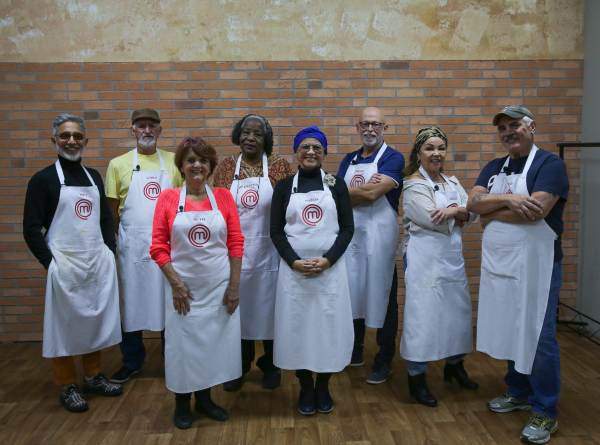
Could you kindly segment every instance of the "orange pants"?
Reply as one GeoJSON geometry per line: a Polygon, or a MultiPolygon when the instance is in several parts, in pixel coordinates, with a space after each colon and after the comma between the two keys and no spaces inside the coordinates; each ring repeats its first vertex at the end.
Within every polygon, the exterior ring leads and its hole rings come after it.
{"type": "MultiPolygon", "coordinates": [[[[77,379],[75,363],[73,356],[65,356],[52,358],[52,362],[55,380],[56,385],[66,386],[77,382],[77,379]]],[[[101,351],[98,351],[86,354],[81,356],[84,372],[86,376],[94,376],[100,372],[101,351]]]]}

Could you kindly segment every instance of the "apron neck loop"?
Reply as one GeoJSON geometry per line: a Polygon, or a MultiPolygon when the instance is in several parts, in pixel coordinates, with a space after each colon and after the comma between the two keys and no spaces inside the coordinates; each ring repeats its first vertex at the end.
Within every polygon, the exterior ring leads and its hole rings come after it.
{"type": "MultiPolygon", "coordinates": [[[[186,189],[186,184],[184,183],[181,191],[178,206],[177,213],[183,213],[185,209],[186,189]]],[[[211,205],[213,211],[219,210],[214,195],[209,186],[205,182],[205,189],[211,205]]]]}
{"type": "MultiPolygon", "coordinates": [[[[521,177],[526,177],[527,174],[534,159],[536,153],[538,149],[538,147],[534,144],[528,155],[528,157],[522,173],[521,172],[521,177]]],[[[510,160],[511,159],[509,154],[499,174],[506,174],[505,172],[508,168],[510,160]]]]}
{"type": "MultiPolygon", "coordinates": [[[[263,173],[263,177],[264,179],[268,179],[268,161],[267,156],[265,152],[263,152],[262,161],[263,173]]],[[[234,180],[240,180],[239,175],[241,167],[242,158],[243,154],[241,152],[240,155],[237,160],[236,165],[236,167],[234,175],[234,180]]]]}
{"type": "MultiPolygon", "coordinates": [[[[55,163],[56,168],[61,187],[66,186],[64,174],[59,160],[57,159],[55,163]]],[[[91,176],[85,167],[84,167],[82,163],[81,166],[83,169],[90,182],[92,187],[96,185],[95,184],[91,176]]]]}
{"type": "MultiPolygon", "coordinates": [[[[428,174],[422,166],[419,166],[419,171],[427,181],[434,190],[435,192],[439,191],[439,186],[435,185],[428,174]]],[[[440,175],[445,181],[448,184],[452,191],[456,191],[455,187],[444,174],[440,172],[440,175]]]]}
{"type": "MultiPolygon", "coordinates": [[[[385,151],[387,147],[387,145],[384,141],[379,149],[378,148],[379,151],[373,162],[375,164],[377,164],[385,151]]],[[[351,162],[352,165],[356,164],[357,156],[358,158],[358,153],[357,153],[351,162]]],[[[363,152],[364,154],[364,150],[363,148],[363,152]]]]}
{"type": "MultiPolygon", "coordinates": [[[[298,193],[298,184],[299,172],[297,172],[294,176],[293,182],[292,185],[292,194],[298,193]]],[[[325,172],[321,169],[320,168],[321,177],[323,184],[324,191],[327,193],[331,193],[328,186],[325,181],[325,172]]]]}
{"type": "MultiPolygon", "coordinates": [[[[140,171],[140,169],[138,163],[138,152],[137,147],[136,147],[133,152],[133,171],[140,171]]],[[[156,152],[157,153],[161,166],[161,170],[166,171],[166,169],[162,156],[157,147],[156,152]]]]}

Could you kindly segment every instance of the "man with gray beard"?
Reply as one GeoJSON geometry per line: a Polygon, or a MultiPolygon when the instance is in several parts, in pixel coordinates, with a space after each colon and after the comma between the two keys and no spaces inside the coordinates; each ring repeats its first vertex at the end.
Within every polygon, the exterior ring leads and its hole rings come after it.
{"type": "Polygon", "coordinates": [[[81,355],[85,375],[82,392],[110,396],[120,395],[124,388],[108,383],[100,370],[101,350],[121,342],[117,279],[114,254],[116,250],[112,221],[100,173],[81,164],[81,155],[87,144],[84,119],[76,115],[62,114],[54,120],[52,141],[58,151],[58,160],[33,176],[29,182],[25,202],[23,224],[23,235],[30,250],[48,272],[44,317],[43,356],[52,359],[55,383],[62,386],[60,402],[68,412],[80,412],[88,409],[88,404],[83,398],[76,383],[77,377],[73,355],[81,355]]]}
{"type": "Polygon", "coordinates": [[[118,235],[118,266],[120,289],[122,332],[123,340],[120,345],[123,358],[121,367],[109,380],[114,383],[123,383],[141,370],[146,355],[143,340],[143,330],[164,332],[165,290],[164,275],[150,256],[150,249],[155,206],[161,190],[182,186],[182,178],[174,163],[174,153],[157,149],[157,142],[162,130],[160,117],[156,110],[145,108],[133,111],[131,118],[131,135],[136,139],[136,148],[110,161],[107,172],[106,185],[106,194],[113,219],[114,230],[118,235]]]}

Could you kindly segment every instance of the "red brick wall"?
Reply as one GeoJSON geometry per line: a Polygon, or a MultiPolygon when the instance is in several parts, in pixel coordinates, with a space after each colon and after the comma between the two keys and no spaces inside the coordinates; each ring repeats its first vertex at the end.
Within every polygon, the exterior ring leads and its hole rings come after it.
{"type": "MultiPolygon", "coordinates": [[[[330,148],[325,169],[334,172],[345,153],[355,150],[361,143],[353,126],[361,107],[374,106],[385,108],[389,129],[386,141],[407,156],[415,133],[423,126],[438,125],[448,134],[451,142],[446,169],[454,172],[467,190],[471,188],[485,162],[505,154],[495,136],[490,117],[507,104],[523,104],[533,112],[538,123],[536,141],[540,147],[556,152],[556,142],[580,140],[583,61],[474,61],[294,62],[37,64],[0,63],[0,273],[0,341],[24,341],[41,340],[46,273],[28,250],[22,238],[22,213],[27,181],[35,172],[55,161],[56,154],[50,141],[52,120],[59,112],[69,112],[85,116],[89,141],[84,163],[105,173],[109,160],[134,146],[128,130],[130,111],[143,106],[160,110],[163,130],[160,147],[173,148],[183,138],[189,135],[207,137],[225,156],[238,151],[228,139],[235,120],[252,111],[268,118],[275,132],[277,150],[292,163],[292,138],[298,130],[309,125],[319,125],[329,137],[330,148]]],[[[566,159],[571,185],[571,193],[565,216],[563,301],[574,304],[576,296],[579,153],[569,149],[566,159]]],[[[481,230],[476,224],[463,237],[475,317],[477,313],[481,230]]],[[[403,305],[404,283],[400,278],[399,300],[403,305]]]]}

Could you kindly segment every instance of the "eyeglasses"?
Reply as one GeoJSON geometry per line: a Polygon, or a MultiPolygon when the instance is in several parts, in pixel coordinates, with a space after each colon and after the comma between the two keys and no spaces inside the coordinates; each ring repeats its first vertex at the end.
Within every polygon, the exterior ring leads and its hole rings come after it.
{"type": "Polygon", "coordinates": [[[57,135],[57,137],[63,141],[67,141],[72,137],[77,141],[82,141],[85,137],[85,135],[78,132],[71,133],[67,132],[63,132],[57,135]]]}
{"type": "Polygon", "coordinates": [[[315,153],[320,153],[323,151],[323,147],[322,146],[318,144],[314,145],[306,144],[302,144],[304,145],[300,145],[298,148],[303,151],[307,151],[311,149],[312,148],[315,153]]]}
{"type": "Polygon", "coordinates": [[[375,131],[379,130],[379,128],[385,125],[385,123],[377,122],[371,122],[361,121],[363,122],[359,122],[361,129],[365,130],[369,128],[370,125],[375,131]]]}

